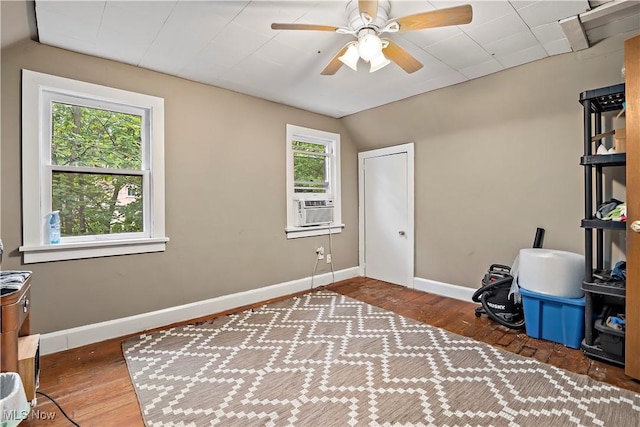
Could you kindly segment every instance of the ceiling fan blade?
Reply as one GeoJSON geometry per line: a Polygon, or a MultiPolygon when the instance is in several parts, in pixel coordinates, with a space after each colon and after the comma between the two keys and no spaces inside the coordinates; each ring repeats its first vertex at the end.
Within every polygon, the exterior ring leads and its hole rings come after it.
{"type": "Polygon", "coordinates": [[[324,31],[328,31],[335,32],[339,28],[334,26],[307,24],[284,23],[271,23],[271,29],[278,30],[307,30],[324,31]]]}
{"type": "Polygon", "coordinates": [[[351,43],[347,43],[332,59],[329,63],[321,73],[321,75],[334,75],[340,68],[344,64],[338,58],[343,55],[346,51],[350,44],[351,43]]]}
{"type": "Polygon", "coordinates": [[[467,24],[471,22],[472,18],[472,9],[471,5],[464,5],[455,7],[425,12],[390,20],[399,23],[399,31],[411,31],[446,26],[467,24]]]}
{"type": "Polygon", "coordinates": [[[358,0],[359,12],[361,14],[366,14],[374,20],[377,16],[378,4],[378,0],[358,0]]]}
{"type": "Polygon", "coordinates": [[[423,67],[421,63],[405,50],[395,43],[387,39],[383,39],[389,44],[383,51],[384,55],[401,67],[405,72],[410,73],[417,71],[423,67]]]}

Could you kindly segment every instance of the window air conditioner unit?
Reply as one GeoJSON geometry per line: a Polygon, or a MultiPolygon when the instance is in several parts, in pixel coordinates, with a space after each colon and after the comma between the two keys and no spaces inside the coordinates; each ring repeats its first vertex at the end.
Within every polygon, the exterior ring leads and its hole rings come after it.
{"type": "Polygon", "coordinates": [[[333,223],[334,213],[334,209],[333,200],[328,199],[326,200],[318,200],[315,199],[311,200],[297,200],[297,226],[310,226],[328,224],[333,223]]]}

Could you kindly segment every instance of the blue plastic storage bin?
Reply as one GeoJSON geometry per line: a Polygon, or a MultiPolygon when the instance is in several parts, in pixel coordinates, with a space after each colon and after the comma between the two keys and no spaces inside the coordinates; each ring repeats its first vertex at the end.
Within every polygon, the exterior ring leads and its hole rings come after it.
{"type": "Polygon", "coordinates": [[[584,297],[578,298],[563,298],[539,293],[520,288],[520,292],[522,296],[525,324],[527,335],[534,338],[543,339],[559,343],[572,348],[579,348],[584,337],[584,320],[585,302],[584,297]]]}

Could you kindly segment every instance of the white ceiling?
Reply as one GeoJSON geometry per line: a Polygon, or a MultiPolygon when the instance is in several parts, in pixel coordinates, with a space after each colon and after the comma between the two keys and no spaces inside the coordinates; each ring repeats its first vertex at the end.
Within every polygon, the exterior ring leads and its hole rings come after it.
{"type": "MultiPolygon", "coordinates": [[[[54,1],[36,0],[35,8],[39,41],[46,44],[118,61],[243,93],[335,117],[340,117],[554,55],[570,52],[572,48],[558,21],[588,11],[590,7],[588,0],[546,1],[441,1],[391,0],[390,18],[395,18],[420,12],[471,3],[474,17],[471,24],[394,34],[390,37],[425,65],[421,70],[409,75],[394,63],[372,74],[362,61],[357,73],[344,65],[334,76],[321,76],[320,72],[343,45],[354,37],[330,32],[308,31],[274,31],[269,27],[272,22],[321,24],[339,26],[347,26],[345,7],[349,1],[272,1],[268,0],[200,1],[54,1]]],[[[640,18],[626,15],[627,26],[640,27],[640,18]]],[[[599,27],[595,29],[601,38],[613,35],[599,27]]]]}

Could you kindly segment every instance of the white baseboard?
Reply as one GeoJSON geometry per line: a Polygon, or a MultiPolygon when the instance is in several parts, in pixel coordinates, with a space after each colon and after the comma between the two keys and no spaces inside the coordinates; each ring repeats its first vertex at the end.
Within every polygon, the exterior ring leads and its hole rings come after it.
{"type": "MultiPolygon", "coordinates": [[[[240,307],[303,291],[309,289],[311,285],[311,277],[305,278],[205,300],[132,316],[73,328],[54,332],[41,335],[40,351],[42,355],[49,354],[139,332],[218,313],[240,307]]],[[[335,281],[344,280],[358,276],[358,267],[353,267],[335,272],[335,281]]],[[[314,277],[313,282],[314,287],[330,284],[332,280],[332,273],[325,273],[314,277]]]]}
{"type": "Polygon", "coordinates": [[[469,288],[457,285],[426,279],[416,277],[414,280],[414,289],[452,298],[469,302],[472,302],[472,295],[475,293],[476,289],[469,288]]]}

